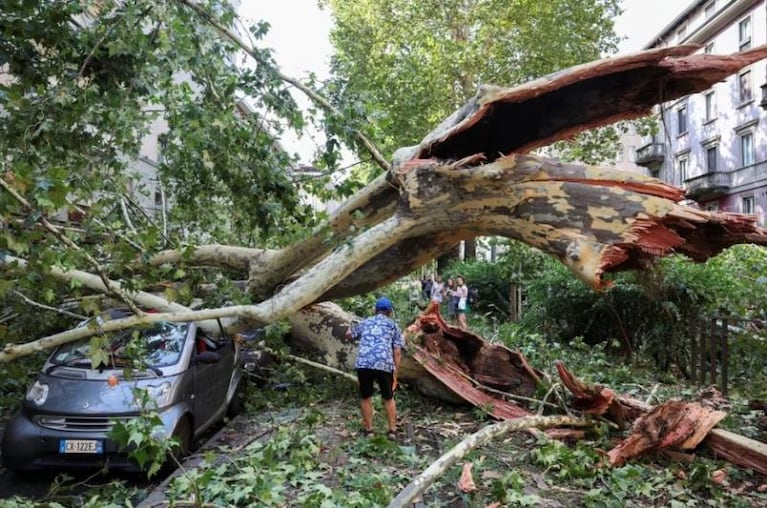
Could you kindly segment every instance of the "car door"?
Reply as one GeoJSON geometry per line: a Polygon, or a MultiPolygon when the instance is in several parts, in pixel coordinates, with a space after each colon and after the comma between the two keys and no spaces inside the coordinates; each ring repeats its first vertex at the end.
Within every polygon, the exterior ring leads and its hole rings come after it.
{"type": "Polygon", "coordinates": [[[199,328],[196,333],[195,348],[192,358],[195,388],[194,411],[196,427],[207,426],[218,411],[224,406],[232,374],[233,346],[230,339],[215,340],[199,328]],[[219,357],[218,361],[210,363],[203,361],[201,354],[208,351],[215,353],[219,357]]]}

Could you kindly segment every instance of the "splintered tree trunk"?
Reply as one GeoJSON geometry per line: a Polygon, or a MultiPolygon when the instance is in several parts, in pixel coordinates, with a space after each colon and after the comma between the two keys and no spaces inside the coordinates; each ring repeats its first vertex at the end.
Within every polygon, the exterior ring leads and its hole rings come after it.
{"type": "MultiPolygon", "coordinates": [[[[603,275],[622,270],[644,268],[659,257],[677,252],[700,262],[737,243],[767,244],[767,232],[758,226],[753,216],[708,212],[681,204],[685,191],[654,179],[609,168],[577,165],[529,155],[529,151],[594,127],[647,114],[653,105],[705,89],[742,68],[767,56],[767,46],[731,55],[692,55],[699,47],[685,46],[659,49],[585,64],[511,88],[483,86],[475,97],[425,137],[419,145],[398,150],[386,172],[347,200],[326,222],[301,241],[277,250],[213,245],[160,253],[149,261],[155,265],[191,264],[221,266],[248,278],[247,287],[254,304],[180,313],[176,304],[141,293],[142,299],[165,313],[144,317],[144,321],[231,318],[240,326],[272,323],[283,319],[300,320],[302,310],[316,303],[366,293],[388,285],[447,252],[460,242],[483,236],[500,236],[519,240],[559,259],[579,278],[598,289],[608,284],[603,275]]],[[[52,275],[70,281],[87,281],[94,290],[115,293],[128,302],[140,294],[122,290],[119,282],[73,270],[52,275]]],[[[85,330],[23,345],[8,345],[0,354],[2,362],[96,331],[85,330]]],[[[343,356],[344,347],[330,345],[330,334],[318,334],[323,350],[343,356]]],[[[19,268],[25,261],[2,255],[0,266],[19,268]]],[[[143,260],[130,269],[141,270],[143,260]]]]}

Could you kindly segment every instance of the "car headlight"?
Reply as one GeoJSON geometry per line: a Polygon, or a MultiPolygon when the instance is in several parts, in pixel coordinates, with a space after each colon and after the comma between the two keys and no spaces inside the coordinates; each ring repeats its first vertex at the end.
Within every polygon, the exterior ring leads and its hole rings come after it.
{"type": "Polygon", "coordinates": [[[27,392],[26,397],[27,400],[33,402],[38,406],[44,404],[47,398],[49,392],[49,388],[48,384],[41,383],[37,379],[30,387],[27,392]]]}
{"type": "Polygon", "coordinates": [[[171,391],[171,384],[168,382],[164,382],[158,385],[148,385],[144,388],[146,389],[148,398],[155,403],[158,408],[162,407],[168,404],[171,391]]]}

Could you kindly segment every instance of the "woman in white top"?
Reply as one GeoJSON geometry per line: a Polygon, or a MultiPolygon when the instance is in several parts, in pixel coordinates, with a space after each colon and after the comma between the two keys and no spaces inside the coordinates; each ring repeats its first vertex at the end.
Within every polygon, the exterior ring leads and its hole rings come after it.
{"type": "Polygon", "coordinates": [[[432,292],[431,301],[437,303],[441,305],[444,295],[444,284],[440,275],[436,275],[432,287],[432,292]]]}
{"type": "Polygon", "coordinates": [[[457,318],[459,327],[464,330],[468,329],[466,317],[466,310],[468,303],[468,288],[465,284],[464,280],[462,276],[457,276],[456,281],[457,286],[456,291],[459,298],[457,309],[457,318]]]}

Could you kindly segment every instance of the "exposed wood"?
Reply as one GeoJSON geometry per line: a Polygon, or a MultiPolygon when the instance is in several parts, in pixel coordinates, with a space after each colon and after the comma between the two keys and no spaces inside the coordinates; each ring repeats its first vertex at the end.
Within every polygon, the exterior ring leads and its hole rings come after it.
{"type": "Polygon", "coordinates": [[[541,374],[533,370],[521,354],[498,344],[490,344],[471,332],[446,324],[439,314],[439,306],[432,303],[407,330],[413,338],[409,347],[412,357],[430,373],[463,400],[485,410],[491,415],[500,419],[510,419],[528,415],[530,411],[498,395],[504,392],[530,397],[541,382],[541,374]],[[490,387],[493,391],[483,390],[482,386],[490,387]]]}
{"type": "Polygon", "coordinates": [[[621,428],[626,427],[626,415],[625,411],[616,398],[615,392],[608,388],[598,385],[591,385],[583,382],[578,379],[567,370],[562,361],[557,361],[555,364],[560,377],[564,386],[571,392],[574,399],[573,407],[590,414],[597,415],[606,415],[621,428]]]}
{"type": "Polygon", "coordinates": [[[718,457],[745,468],[748,468],[767,476],[767,444],[745,437],[723,429],[713,429],[705,439],[704,444],[718,457]]]}
{"type": "Polygon", "coordinates": [[[486,427],[466,438],[434,462],[416,478],[391,501],[388,507],[393,508],[409,507],[426,489],[450,467],[454,465],[470,451],[510,432],[531,428],[544,429],[567,426],[578,427],[585,427],[593,424],[589,420],[564,416],[553,416],[549,417],[535,416],[528,416],[511,420],[503,421],[486,427]]]}
{"type": "Polygon", "coordinates": [[[395,164],[411,159],[426,158],[456,160],[482,153],[490,162],[500,155],[525,152],[571,137],[581,131],[617,121],[647,115],[652,106],[704,90],[740,69],[765,57],[765,47],[731,55],[693,54],[700,46],[689,45],[655,49],[639,53],[599,60],[554,73],[513,88],[484,85],[473,99],[439,125],[417,146],[400,149],[395,155],[395,164]],[[540,114],[547,111],[559,114],[540,114]]]}
{"type": "MultiPolygon", "coordinates": [[[[767,475],[767,444],[723,429],[713,428],[703,441],[703,444],[719,457],[723,458],[736,465],[767,475]]],[[[653,406],[636,399],[620,395],[619,399],[622,405],[634,414],[641,414],[651,411],[653,406]]]]}
{"type": "Polygon", "coordinates": [[[692,449],[696,447],[719,421],[726,416],[725,412],[710,409],[693,402],[669,401],[657,406],[651,411],[635,421],[630,435],[617,446],[608,452],[608,459],[613,466],[619,466],[632,458],[648,452],[669,448],[692,449]]]}

